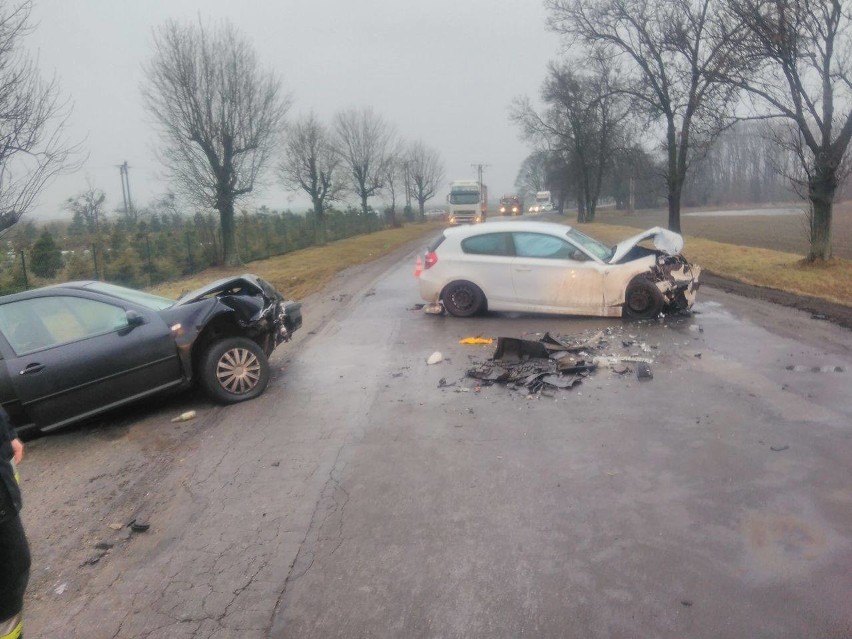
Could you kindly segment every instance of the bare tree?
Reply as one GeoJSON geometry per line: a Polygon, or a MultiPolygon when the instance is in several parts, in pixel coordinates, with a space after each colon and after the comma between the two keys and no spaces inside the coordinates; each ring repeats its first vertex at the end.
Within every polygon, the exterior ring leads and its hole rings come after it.
{"type": "Polygon", "coordinates": [[[632,74],[632,82],[622,90],[632,96],[652,119],[663,118],[666,130],[663,147],[667,153],[666,178],[670,229],[679,231],[682,186],[693,157],[703,153],[717,134],[733,121],[728,116],[734,90],[718,81],[717,74],[726,73],[740,62],[736,54],[737,34],[726,27],[718,12],[718,0],[546,0],[545,5],[550,10],[549,25],[554,31],[575,38],[599,50],[601,55],[622,61],[632,74]]]}
{"type": "Polygon", "coordinates": [[[418,203],[420,220],[425,218],[425,203],[435,195],[440,184],[444,178],[444,166],[438,151],[425,145],[422,141],[415,141],[409,147],[405,158],[409,191],[418,203]]]}
{"type": "Polygon", "coordinates": [[[396,136],[394,128],[370,108],[344,110],[335,116],[336,147],[351,177],[353,190],[360,201],[362,212],[365,216],[369,214],[368,198],[379,194],[385,184],[385,165],[389,152],[393,149],[396,136]]]}
{"type": "Polygon", "coordinates": [[[268,163],[275,144],[279,141],[290,99],[282,93],[280,80],[271,72],[262,69],[248,40],[241,36],[231,24],[225,23],[211,30],[202,25],[182,24],[170,20],[154,31],[154,55],[145,68],[147,83],[142,87],[146,106],[158,123],[163,143],[161,156],[179,191],[195,204],[219,211],[221,225],[224,263],[232,266],[240,263],[235,234],[234,203],[254,190],[268,163]]]}
{"type": "Polygon", "coordinates": [[[326,212],[331,202],[338,200],[344,191],[345,184],[341,170],[342,160],[335,147],[329,131],[312,112],[287,127],[286,139],[284,151],[285,156],[278,168],[279,175],[288,189],[294,191],[302,191],[310,197],[317,222],[317,243],[325,243],[326,212]]]}
{"type": "Polygon", "coordinates": [[[79,145],[70,144],[65,136],[66,123],[70,112],[69,104],[61,100],[56,80],[45,81],[41,77],[34,61],[21,50],[22,40],[32,29],[30,22],[32,3],[28,0],[16,4],[5,2],[0,3],[0,233],[13,226],[33,205],[36,197],[48,181],[60,172],[78,168],[81,160],[75,158],[79,151],[79,145]]]}
{"type": "Polygon", "coordinates": [[[547,144],[552,154],[562,157],[564,166],[573,173],[571,181],[576,185],[578,209],[577,222],[593,222],[605,173],[613,162],[622,124],[628,116],[629,102],[612,87],[613,71],[609,65],[600,60],[591,60],[591,72],[581,73],[574,71],[577,62],[550,63],[542,91],[542,97],[548,107],[544,114],[537,113],[528,99],[523,98],[515,101],[510,117],[521,127],[525,137],[539,144],[547,144]]]}
{"type": "Polygon", "coordinates": [[[760,116],[785,118],[792,123],[792,135],[787,138],[787,148],[799,157],[811,207],[809,230],[810,239],[809,262],[831,258],[831,228],[833,204],[836,191],[844,176],[844,161],[852,134],[852,7],[843,0],[725,0],[730,15],[737,18],[748,34],[741,54],[749,62],[748,73],[727,74],[732,85],[745,90],[761,108],[760,116]]]}

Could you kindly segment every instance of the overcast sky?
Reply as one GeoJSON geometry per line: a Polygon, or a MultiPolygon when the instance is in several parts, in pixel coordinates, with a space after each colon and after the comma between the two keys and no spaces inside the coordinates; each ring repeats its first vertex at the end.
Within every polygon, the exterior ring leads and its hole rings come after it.
{"type": "MultiPolygon", "coordinates": [[[[420,139],[439,150],[446,165],[446,181],[476,177],[471,163],[486,163],[485,179],[491,198],[514,191],[515,176],[529,149],[508,120],[508,105],[516,95],[537,96],[547,62],[558,55],[559,39],[545,29],[545,13],[540,0],[429,0],[422,2],[390,0],[35,0],[34,18],[38,25],[27,41],[46,77],[55,73],[64,91],[75,102],[70,124],[71,137],[84,140],[90,158],[79,172],[61,177],[45,189],[33,214],[39,217],[59,217],[65,200],[92,185],[106,192],[110,211],[122,204],[119,163],[128,161],[133,203],[140,207],[170,188],[156,161],[154,151],[158,141],[141,103],[142,66],[151,56],[151,30],[168,18],[211,21],[228,19],[253,43],[261,63],[276,70],[294,99],[291,116],[314,109],[326,122],[341,108],[370,106],[395,125],[405,139],[420,139]]],[[[307,202],[275,185],[254,196],[251,205],[301,209],[307,202]]],[[[443,205],[446,188],[430,204],[443,205]]]]}

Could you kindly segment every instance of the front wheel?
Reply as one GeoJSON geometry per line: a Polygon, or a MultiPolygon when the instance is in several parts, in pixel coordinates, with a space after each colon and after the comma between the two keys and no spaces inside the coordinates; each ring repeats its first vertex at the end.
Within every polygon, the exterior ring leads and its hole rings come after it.
{"type": "Polygon", "coordinates": [[[656,284],[645,278],[640,277],[633,280],[627,287],[623,309],[624,316],[634,319],[651,319],[657,317],[663,309],[664,301],[662,294],[656,284]]]}
{"type": "Polygon", "coordinates": [[[262,394],[269,382],[270,372],[268,360],[262,348],[250,339],[239,337],[222,339],[212,344],[205,354],[201,361],[200,381],[207,394],[216,401],[227,403],[234,403],[252,399],[262,394]]]}

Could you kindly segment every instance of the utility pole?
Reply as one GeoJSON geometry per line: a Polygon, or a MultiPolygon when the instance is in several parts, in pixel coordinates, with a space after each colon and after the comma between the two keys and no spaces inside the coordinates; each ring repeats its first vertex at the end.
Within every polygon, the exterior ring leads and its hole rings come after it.
{"type": "Polygon", "coordinates": [[[124,207],[125,216],[128,212],[128,203],[127,192],[125,184],[125,164],[117,165],[120,170],[120,174],[124,207]]]}
{"type": "Polygon", "coordinates": [[[127,215],[133,208],[132,200],[130,191],[129,174],[129,166],[126,160],[119,166],[122,185],[122,190],[124,205],[124,211],[127,215]]]}
{"type": "MultiPolygon", "coordinates": [[[[490,167],[490,164],[478,163],[473,163],[470,167],[477,169],[477,177],[479,185],[480,193],[480,201],[484,200],[483,199],[483,181],[484,169],[490,167]]],[[[487,210],[487,202],[484,203],[487,210]]]]}

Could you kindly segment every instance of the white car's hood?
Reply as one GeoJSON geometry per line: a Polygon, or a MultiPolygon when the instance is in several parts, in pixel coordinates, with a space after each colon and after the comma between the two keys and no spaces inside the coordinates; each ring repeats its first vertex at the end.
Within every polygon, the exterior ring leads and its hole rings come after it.
{"type": "Polygon", "coordinates": [[[644,240],[649,238],[653,238],[654,245],[657,249],[668,255],[675,255],[681,252],[684,244],[683,237],[679,234],[661,227],[654,227],[624,240],[616,245],[614,253],[609,262],[614,264],[620,261],[635,245],[644,240]]]}

